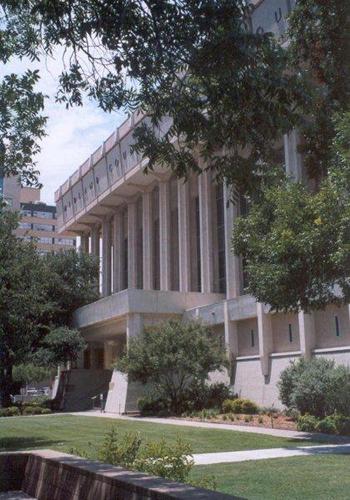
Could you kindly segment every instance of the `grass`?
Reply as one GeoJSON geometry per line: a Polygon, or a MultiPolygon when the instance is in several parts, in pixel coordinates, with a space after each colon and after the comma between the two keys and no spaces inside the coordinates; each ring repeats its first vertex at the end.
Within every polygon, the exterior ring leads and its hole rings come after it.
{"type": "Polygon", "coordinates": [[[194,479],[209,475],[214,475],[217,481],[217,489],[222,492],[243,497],[252,500],[257,499],[261,500],[266,499],[270,500],[279,499],[287,500],[306,499],[328,500],[333,499],[341,500],[350,498],[350,455],[323,455],[321,456],[297,457],[245,462],[230,464],[223,464],[194,467],[190,477],[194,479]]]}
{"type": "Polygon", "coordinates": [[[237,451],[242,450],[301,446],[311,442],[236,431],[175,426],[175,425],[158,424],[135,421],[118,420],[105,418],[63,415],[60,416],[0,418],[0,451],[32,449],[37,448],[49,448],[62,451],[68,451],[71,447],[83,449],[88,447],[88,443],[98,446],[106,432],[114,425],[120,432],[139,431],[147,440],[158,440],[163,438],[173,443],[179,435],[187,442],[191,444],[194,453],[199,453],[225,451],[237,451]]]}

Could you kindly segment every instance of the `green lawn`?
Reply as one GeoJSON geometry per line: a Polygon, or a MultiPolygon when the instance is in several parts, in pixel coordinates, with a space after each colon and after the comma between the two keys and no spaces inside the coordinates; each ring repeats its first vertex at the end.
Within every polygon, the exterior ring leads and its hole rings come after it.
{"type": "Polygon", "coordinates": [[[250,500],[259,499],[273,500],[277,499],[290,500],[308,499],[327,500],[341,500],[350,498],[350,455],[324,455],[318,456],[285,458],[228,464],[222,464],[206,466],[198,466],[193,469],[191,477],[196,478],[208,475],[215,475],[219,491],[243,497],[250,500]]]}
{"type": "Polygon", "coordinates": [[[133,431],[140,431],[145,439],[156,440],[163,437],[169,441],[174,441],[178,435],[191,444],[194,453],[226,451],[237,451],[242,450],[297,446],[309,443],[304,441],[224,430],[198,428],[149,423],[137,421],[116,420],[96,417],[81,417],[68,415],[66,416],[20,417],[0,418],[0,451],[37,448],[50,448],[63,451],[67,451],[72,447],[82,448],[87,447],[89,442],[96,446],[100,443],[105,433],[114,425],[122,432],[133,431]]]}

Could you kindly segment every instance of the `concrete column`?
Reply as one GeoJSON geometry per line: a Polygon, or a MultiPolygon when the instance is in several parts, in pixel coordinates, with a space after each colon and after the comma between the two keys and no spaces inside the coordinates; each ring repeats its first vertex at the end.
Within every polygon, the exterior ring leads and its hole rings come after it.
{"type": "Polygon", "coordinates": [[[81,252],[85,253],[89,253],[89,234],[87,233],[82,233],[81,236],[81,243],[80,248],[81,252]]]}
{"type": "Polygon", "coordinates": [[[306,313],[303,311],[298,312],[299,333],[300,343],[300,348],[302,355],[306,360],[310,360],[312,356],[313,349],[315,348],[316,337],[315,332],[315,326],[314,317],[312,313],[306,313]]]}
{"type": "Polygon", "coordinates": [[[261,364],[262,373],[266,378],[270,373],[270,369],[269,356],[272,351],[273,346],[272,323],[271,318],[271,314],[265,311],[265,306],[261,303],[257,303],[258,334],[259,342],[259,353],[261,364]]]}
{"type": "Polygon", "coordinates": [[[133,314],[129,314],[127,317],[126,333],[127,341],[127,346],[129,345],[130,339],[139,335],[142,334],[143,330],[143,318],[141,314],[135,313],[133,314]]]}
{"type": "Polygon", "coordinates": [[[213,247],[212,224],[212,203],[211,176],[209,171],[204,171],[198,176],[200,223],[200,244],[201,266],[201,293],[211,293],[213,290],[214,278],[214,274],[212,252],[213,247]]]}
{"type": "Polygon", "coordinates": [[[119,211],[113,215],[113,227],[113,293],[119,292],[122,288],[122,275],[123,271],[122,266],[122,248],[123,232],[122,215],[120,211],[119,211]]]}
{"type": "Polygon", "coordinates": [[[171,279],[170,266],[171,266],[170,253],[170,207],[169,184],[166,180],[159,183],[159,214],[160,236],[160,289],[165,291],[170,290],[171,282],[170,284],[171,279]]]}
{"type": "Polygon", "coordinates": [[[235,255],[233,250],[231,241],[232,239],[232,233],[233,225],[239,210],[238,203],[234,204],[231,198],[231,191],[228,186],[224,185],[224,205],[225,227],[225,250],[226,272],[226,298],[229,299],[237,297],[240,295],[241,285],[240,257],[235,255]]]}
{"type": "Polygon", "coordinates": [[[128,203],[128,288],[137,288],[137,253],[136,248],[137,234],[136,236],[137,226],[136,222],[137,218],[137,208],[136,201],[128,203]]]}
{"type": "Polygon", "coordinates": [[[111,294],[111,220],[108,216],[103,220],[102,227],[102,292],[103,296],[107,296],[111,294]]]}
{"type": "Polygon", "coordinates": [[[296,181],[302,180],[302,157],[298,151],[298,145],[300,141],[298,130],[294,129],[292,131],[284,135],[284,151],[286,168],[286,172],[287,176],[288,176],[296,181]]]}
{"type": "Polygon", "coordinates": [[[101,291],[100,284],[101,286],[100,264],[100,228],[98,224],[96,224],[92,227],[91,232],[91,254],[98,259],[99,266],[98,267],[98,293],[102,292],[101,291]]]}
{"type": "Polygon", "coordinates": [[[100,230],[99,225],[95,224],[92,228],[91,233],[91,254],[97,257],[99,257],[100,253],[100,230]]]}
{"type": "Polygon", "coordinates": [[[229,355],[229,361],[234,360],[238,355],[238,330],[236,321],[231,321],[229,315],[229,308],[228,303],[226,300],[224,303],[224,323],[225,345],[226,349],[229,355]]]}
{"type": "Polygon", "coordinates": [[[189,183],[178,180],[178,210],[179,232],[179,290],[182,292],[186,292],[190,291],[191,287],[190,250],[190,210],[189,187],[189,183]]]}
{"type": "Polygon", "coordinates": [[[153,246],[154,242],[153,237],[152,210],[152,195],[150,191],[148,191],[143,193],[142,197],[143,219],[143,287],[145,290],[149,290],[153,288],[153,246]]]}

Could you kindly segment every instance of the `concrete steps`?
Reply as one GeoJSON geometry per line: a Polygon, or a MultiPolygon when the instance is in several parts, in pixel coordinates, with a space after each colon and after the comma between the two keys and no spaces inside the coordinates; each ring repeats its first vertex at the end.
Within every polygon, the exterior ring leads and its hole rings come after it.
{"type": "Polygon", "coordinates": [[[92,397],[104,394],[104,401],[108,392],[112,374],[112,370],[96,369],[74,369],[69,372],[68,381],[66,387],[63,406],[63,411],[83,411],[92,409],[92,397]]]}

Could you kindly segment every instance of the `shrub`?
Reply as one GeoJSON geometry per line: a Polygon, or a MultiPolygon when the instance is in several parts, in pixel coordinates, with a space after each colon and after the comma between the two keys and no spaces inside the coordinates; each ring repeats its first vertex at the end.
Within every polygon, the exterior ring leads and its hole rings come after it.
{"type": "Polygon", "coordinates": [[[42,408],[38,406],[27,406],[23,408],[23,415],[38,415],[42,414],[42,411],[47,409],[42,408]]]}
{"type": "Polygon", "coordinates": [[[306,415],[300,416],[297,423],[297,429],[298,431],[307,432],[314,432],[318,423],[318,419],[314,416],[310,415],[306,415]]]}
{"type": "Polygon", "coordinates": [[[335,423],[337,431],[338,434],[345,435],[350,435],[350,417],[349,417],[342,415],[335,415],[334,418],[335,423]]]}
{"type": "Polygon", "coordinates": [[[185,482],[194,464],[193,460],[191,456],[192,450],[190,445],[185,443],[179,438],[174,443],[169,444],[163,439],[159,441],[146,443],[142,448],[139,454],[133,464],[133,468],[137,470],[176,481],[185,482]]]}
{"type": "Polygon", "coordinates": [[[224,413],[231,413],[229,412],[235,413],[254,414],[258,412],[258,407],[253,401],[246,399],[240,398],[235,399],[229,399],[224,401],[222,407],[224,413]]]}
{"type": "Polygon", "coordinates": [[[223,401],[222,405],[222,409],[223,413],[230,413],[234,410],[232,410],[234,401],[236,401],[233,399],[227,399],[223,401]]]}
{"type": "Polygon", "coordinates": [[[316,431],[319,432],[327,434],[336,434],[337,431],[335,418],[332,416],[328,416],[318,422],[316,426],[316,431]]]}
{"type": "Polygon", "coordinates": [[[350,370],[344,366],[335,366],[334,362],[330,360],[315,358],[309,361],[301,360],[293,363],[287,368],[282,373],[278,384],[281,401],[290,409],[295,407],[302,415],[307,413],[321,418],[336,412],[350,417],[350,370]]]}
{"type": "Polygon", "coordinates": [[[53,412],[48,408],[41,408],[41,413],[42,415],[47,414],[49,414],[53,412]]]}
{"type": "Polygon", "coordinates": [[[256,414],[258,411],[258,406],[252,401],[248,399],[243,399],[241,405],[241,413],[250,414],[256,414]]]}
{"type": "Polygon", "coordinates": [[[258,422],[259,424],[263,424],[263,420],[264,421],[262,416],[260,415],[258,418],[258,422]]]}
{"type": "Polygon", "coordinates": [[[167,408],[167,403],[159,398],[158,398],[150,396],[145,396],[147,397],[141,398],[138,401],[138,407],[140,411],[141,415],[145,416],[150,415],[158,415],[159,413],[167,408]]]}
{"type": "Polygon", "coordinates": [[[190,445],[178,438],[175,443],[168,443],[163,439],[159,441],[149,442],[144,442],[140,433],[130,432],[120,435],[114,427],[106,435],[100,448],[96,451],[92,449],[91,444],[89,450],[69,449],[70,453],[87,458],[97,458],[101,461],[109,464],[122,466],[131,469],[167,478],[175,481],[188,482],[190,472],[194,464],[192,457],[192,450],[190,445]]]}
{"type": "Polygon", "coordinates": [[[10,406],[10,407],[0,409],[0,417],[7,417],[18,416],[20,415],[20,411],[18,407],[14,406],[10,406]]]}
{"type": "Polygon", "coordinates": [[[114,427],[106,434],[106,435],[98,453],[98,459],[109,464],[123,466],[127,468],[132,468],[140,448],[142,441],[140,433],[130,432],[120,435],[119,435],[114,427]]]}

